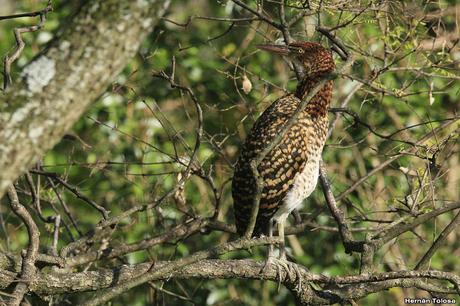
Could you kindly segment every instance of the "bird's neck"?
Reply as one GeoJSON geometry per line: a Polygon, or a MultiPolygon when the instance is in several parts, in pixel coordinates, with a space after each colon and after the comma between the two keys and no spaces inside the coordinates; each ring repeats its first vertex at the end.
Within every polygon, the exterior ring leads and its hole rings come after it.
{"type": "MultiPolygon", "coordinates": [[[[315,95],[308,103],[305,110],[307,112],[314,117],[319,116],[326,116],[327,114],[328,108],[332,98],[332,81],[328,81],[315,95]]],[[[302,80],[298,83],[295,95],[302,101],[309,93],[321,80],[326,74],[324,73],[315,73],[307,76],[302,80]]]]}

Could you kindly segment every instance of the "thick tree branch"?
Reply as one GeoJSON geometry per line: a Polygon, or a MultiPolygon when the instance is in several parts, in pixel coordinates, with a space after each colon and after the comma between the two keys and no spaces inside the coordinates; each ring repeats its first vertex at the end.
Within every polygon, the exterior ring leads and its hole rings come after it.
{"type": "Polygon", "coordinates": [[[124,1],[105,1],[100,0],[87,2],[78,14],[44,52],[35,58],[22,72],[22,82],[14,84],[6,93],[0,106],[0,182],[0,199],[7,187],[35,163],[45,152],[53,147],[93,101],[102,93],[135,53],[141,43],[164,12],[170,1],[166,0],[124,1]]]}
{"type": "Polygon", "coordinates": [[[259,245],[265,245],[279,242],[280,238],[278,237],[261,237],[263,238],[251,239],[241,239],[229,242],[203,251],[199,251],[187,257],[184,257],[160,267],[152,266],[146,273],[122,283],[117,284],[105,292],[94,297],[93,299],[86,301],[83,305],[88,306],[99,305],[106,302],[127,291],[130,289],[150,281],[156,280],[162,275],[170,275],[175,271],[189,265],[211,257],[215,257],[239,249],[245,249],[259,245]]]}
{"type": "MultiPolygon", "coordinates": [[[[259,279],[264,280],[279,281],[288,288],[294,288],[298,281],[298,275],[293,269],[289,270],[284,269],[280,271],[273,265],[265,267],[265,262],[247,259],[235,260],[206,259],[180,267],[168,273],[165,269],[176,262],[167,262],[146,263],[130,266],[123,266],[113,269],[101,269],[90,271],[71,273],[62,273],[54,272],[40,275],[36,282],[31,285],[31,291],[41,294],[54,294],[98,290],[121,284],[138,277],[149,276],[152,281],[176,278],[183,279],[195,278],[204,279],[246,279],[250,280],[259,279]]],[[[319,292],[306,291],[296,292],[292,289],[293,293],[301,303],[329,304],[335,300],[342,300],[357,299],[372,293],[396,287],[414,287],[422,289],[454,294],[458,292],[460,284],[460,277],[452,273],[431,270],[427,271],[402,271],[356,276],[328,276],[309,272],[301,266],[298,266],[304,287],[313,282],[328,287],[329,295],[322,296],[319,292]],[[447,281],[453,284],[453,288],[442,286],[442,281],[447,281]]],[[[8,272],[0,269],[0,276],[4,276],[5,281],[0,282],[0,288],[4,288],[9,283],[13,281],[13,276],[8,272]]]]}

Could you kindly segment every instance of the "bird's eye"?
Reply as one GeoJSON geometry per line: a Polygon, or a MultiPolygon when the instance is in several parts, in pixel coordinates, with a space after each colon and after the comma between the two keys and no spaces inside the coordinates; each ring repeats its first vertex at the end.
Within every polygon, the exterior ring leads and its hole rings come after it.
{"type": "Polygon", "coordinates": [[[300,54],[303,54],[304,52],[304,50],[300,48],[298,50],[297,48],[297,52],[300,54]]]}

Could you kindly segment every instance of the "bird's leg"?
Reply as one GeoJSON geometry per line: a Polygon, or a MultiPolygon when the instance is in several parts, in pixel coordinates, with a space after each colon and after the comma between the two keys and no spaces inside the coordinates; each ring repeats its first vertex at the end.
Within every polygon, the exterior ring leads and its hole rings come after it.
{"type": "MultiPolygon", "coordinates": [[[[280,221],[277,221],[278,227],[278,235],[283,237],[282,241],[279,245],[280,251],[280,258],[275,258],[274,253],[274,246],[270,243],[268,253],[268,258],[264,266],[264,270],[269,266],[273,264],[277,271],[278,281],[278,292],[281,286],[282,274],[281,274],[283,267],[286,271],[287,275],[289,275],[289,266],[287,263],[285,251],[282,252],[281,250],[285,250],[284,245],[284,220],[280,221]],[[281,257],[283,253],[284,254],[284,258],[281,257]]],[[[273,219],[271,219],[269,223],[269,232],[268,230],[269,237],[273,237],[273,219]]]]}
{"type": "MultiPolygon", "coordinates": [[[[269,244],[268,251],[268,257],[267,261],[274,257],[274,246],[273,244],[269,244]]],[[[268,234],[268,235],[270,238],[273,237],[273,219],[270,219],[269,223],[268,234]]]]}
{"type": "Polygon", "coordinates": [[[281,218],[278,222],[278,235],[281,239],[280,243],[279,244],[279,251],[280,249],[279,259],[283,261],[287,261],[286,255],[285,240],[284,227],[286,219],[285,218],[281,218]]]}
{"type": "MultiPolygon", "coordinates": [[[[287,277],[291,276],[291,270],[295,273],[297,278],[297,282],[296,290],[301,291],[302,289],[302,276],[301,272],[296,264],[290,263],[287,259],[285,246],[285,242],[284,227],[286,219],[282,218],[277,221],[278,229],[278,236],[280,237],[279,248],[280,251],[279,258],[276,258],[274,254],[274,247],[271,243],[268,248],[268,257],[261,271],[264,274],[271,265],[277,270],[278,284],[278,292],[281,286],[282,278],[282,271],[284,268],[287,277]]],[[[268,234],[269,237],[273,237],[273,219],[269,221],[268,234]]]]}
{"type": "MultiPolygon", "coordinates": [[[[275,257],[274,250],[274,246],[273,244],[269,244],[268,248],[268,252],[267,259],[261,272],[265,273],[266,269],[268,269],[270,265],[274,264],[277,270],[278,280],[278,292],[281,285],[281,269],[280,265],[276,264],[277,259],[275,257]]],[[[270,219],[269,224],[268,231],[268,235],[269,237],[273,237],[273,219],[270,219]]]]}
{"type": "MultiPolygon", "coordinates": [[[[278,283],[278,291],[280,290],[282,278],[281,280],[281,266],[278,262],[279,260],[275,257],[274,250],[274,246],[275,245],[271,244],[268,247],[268,254],[267,259],[261,272],[265,272],[268,267],[273,264],[276,269],[277,269],[278,283]]],[[[270,218],[268,232],[269,237],[273,237],[273,224],[274,220],[270,218]]]]}
{"type": "MultiPolygon", "coordinates": [[[[284,228],[286,219],[285,218],[281,218],[278,222],[278,234],[281,239],[279,246],[280,251],[279,258],[279,265],[280,265],[285,268],[287,274],[290,275],[291,267],[294,272],[295,272],[297,279],[297,284],[296,288],[299,293],[302,289],[302,282],[303,280],[301,272],[297,264],[289,262],[287,259],[286,253],[285,238],[284,228]]],[[[281,275],[280,278],[281,280],[281,275]]]]}

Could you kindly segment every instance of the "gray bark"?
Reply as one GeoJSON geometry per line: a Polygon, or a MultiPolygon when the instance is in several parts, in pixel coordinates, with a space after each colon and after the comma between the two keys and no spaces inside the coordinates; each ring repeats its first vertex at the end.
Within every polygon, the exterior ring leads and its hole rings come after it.
{"type": "Polygon", "coordinates": [[[141,43],[162,15],[169,4],[170,0],[148,0],[128,1],[98,0],[88,2],[48,48],[23,69],[21,77],[3,96],[0,105],[0,198],[4,195],[6,188],[42,157],[45,152],[54,146],[79,118],[91,102],[103,93],[115,76],[119,74],[128,61],[137,51],[141,43]]]}
{"type": "MultiPolygon", "coordinates": [[[[378,273],[370,275],[337,276],[333,277],[312,273],[297,264],[289,263],[290,269],[279,268],[274,264],[265,267],[265,262],[247,259],[233,260],[205,259],[177,269],[171,272],[161,273],[151,280],[192,279],[224,279],[269,280],[283,284],[291,291],[299,303],[303,305],[329,305],[342,300],[359,299],[372,293],[379,292],[395,287],[408,288],[418,288],[422,290],[430,290],[434,292],[455,293],[455,289],[448,289],[437,285],[437,281],[447,280],[457,288],[460,283],[460,277],[452,273],[432,270],[424,271],[401,271],[378,273]],[[319,291],[312,290],[310,286],[313,283],[329,286],[329,290],[319,291]],[[293,267],[297,266],[297,271],[293,267]]],[[[123,266],[112,269],[98,269],[91,271],[77,272],[59,271],[44,273],[39,270],[38,275],[29,287],[30,291],[42,296],[89,291],[94,291],[112,287],[116,285],[125,283],[149,273],[160,270],[166,266],[175,263],[162,261],[153,263],[145,263],[129,266],[123,266]]],[[[3,269],[0,255],[0,289],[4,289],[15,281],[16,273],[3,269]]],[[[7,262],[3,262],[7,266],[11,265],[7,262]]]]}

